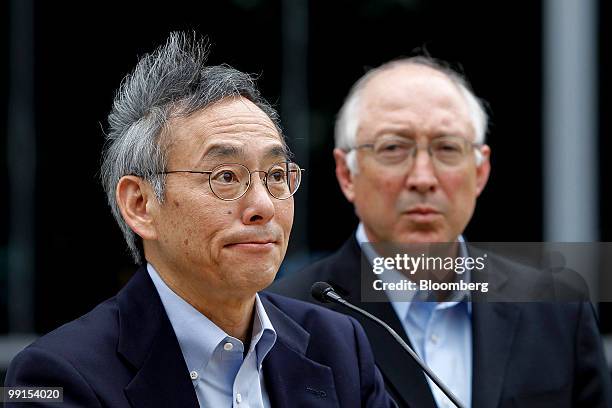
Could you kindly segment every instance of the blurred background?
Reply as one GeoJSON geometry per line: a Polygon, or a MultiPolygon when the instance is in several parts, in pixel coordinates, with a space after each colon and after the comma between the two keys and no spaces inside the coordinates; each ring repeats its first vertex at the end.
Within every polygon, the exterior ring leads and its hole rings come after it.
{"type": "MultiPolygon", "coordinates": [[[[449,62],[466,74],[477,95],[489,103],[491,123],[487,140],[492,149],[492,175],[465,235],[470,241],[612,241],[612,164],[606,154],[612,149],[610,121],[605,120],[610,104],[610,43],[611,3],[601,0],[552,0],[509,2],[437,0],[244,0],[128,3],[124,1],[56,2],[10,0],[0,3],[0,185],[0,269],[0,373],[13,355],[33,338],[79,316],[118,291],[135,270],[97,178],[106,120],[116,88],[140,57],[162,43],[170,30],[195,30],[209,37],[212,47],[211,64],[228,63],[237,69],[256,74],[263,95],[279,109],[285,131],[298,163],[307,170],[306,181],[296,196],[296,217],[291,246],[280,274],[287,274],[338,248],[356,227],[356,217],[337,186],[332,155],[334,118],[350,86],[368,69],[391,59],[424,51],[449,62]]],[[[612,309],[608,303],[599,303],[602,333],[612,333],[612,309]]],[[[610,276],[595,276],[598,285],[610,285],[610,276]]]]}

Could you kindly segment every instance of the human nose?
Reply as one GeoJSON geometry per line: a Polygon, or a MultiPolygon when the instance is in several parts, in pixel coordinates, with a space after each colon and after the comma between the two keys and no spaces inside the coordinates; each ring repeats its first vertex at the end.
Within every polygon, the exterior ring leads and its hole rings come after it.
{"type": "Polygon", "coordinates": [[[268,222],[274,217],[275,211],[274,203],[272,202],[273,198],[269,193],[264,183],[263,176],[259,176],[259,173],[264,173],[266,172],[253,171],[251,175],[251,182],[243,200],[245,206],[242,215],[242,220],[245,225],[254,224],[264,224],[268,222]]]}
{"type": "Polygon", "coordinates": [[[438,186],[438,181],[434,166],[433,159],[429,146],[423,148],[416,146],[413,152],[412,162],[406,182],[408,190],[420,193],[434,192],[438,186]]]}

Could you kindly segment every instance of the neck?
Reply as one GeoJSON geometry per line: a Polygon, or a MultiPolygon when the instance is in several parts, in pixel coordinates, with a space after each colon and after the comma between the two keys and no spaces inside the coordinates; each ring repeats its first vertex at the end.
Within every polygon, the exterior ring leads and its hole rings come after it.
{"type": "MultiPolygon", "coordinates": [[[[419,258],[423,255],[429,258],[438,258],[442,259],[459,257],[459,252],[460,244],[458,240],[451,242],[406,242],[402,243],[396,242],[385,242],[377,240],[365,226],[365,233],[367,238],[379,256],[389,257],[394,258],[399,255],[401,257],[406,255],[412,258],[419,258]]],[[[438,270],[423,266],[420,264],[413,266],[409,273],[405,270],[405,276],[410,280],[417,282],[423,279],[440,283],[443,282],[452,282],[456,279],[456,275],[454,271],[442,270],[438,270]]]]}
{"type": "Polygon", "coordinates": [[[255,302],[255,294],[249,299],[245,299],[241,301],[235,300],[222,302],[221,299],[213,300],[215,299],[185,298],[178,292],[176,292],[196,309],[229,335],[242,341],[246,350],[251,337],[255,302]]]}
{"type": "Polygon", "coordinates": [[[169,288],[229,335],[242,341],[246,349],[250,342],[255,304],[255,293],[244,294],[236,293],[228,293],[224,291],[212,290],[203,282],[193,282],[167,270],[163,267],[159,268],[151,262],[157,272],[169,288]]]}

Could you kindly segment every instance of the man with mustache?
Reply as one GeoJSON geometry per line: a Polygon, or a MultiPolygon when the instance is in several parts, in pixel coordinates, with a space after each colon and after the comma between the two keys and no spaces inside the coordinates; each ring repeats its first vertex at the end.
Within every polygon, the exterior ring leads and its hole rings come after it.
{"type": "Polygon", "coordinates": [[[6,386],[64,387],[63,406],[78,407],[354,407],[395,407],[389,397],[362,328],[352,318],[277,295],[257,294],[272,282],[286,251],[294,213],[293,195],[300,185],[301,169],[294,163],[280,129],[277,114],[258,92],[251,77],[227,66],[206,66],[207,50],[204,42],[183,34],[172,33],[166,44],[140,60],[134,71],[123,81],[114,102],[101,173],[109,204],[135,260],[141,267],[119,293],[84,316],[44,336],[21,352],[9,365],[6,386]]]}
{"type": "MultiPolygon", "coordinates": [[[[489,177],[491,149],[484,142],[487,126],[486,112],[464,78],[438,61],[422,56],[389,62],[367,73],[351,88],[336,121],[334,155],[338,182],[346,198],[353,204],[360,221],[356,231],[337,252],[300,272],[279,281],[272,287],[275,292],[310,301],[309,287],[315,281],[327,281],[345,298],[384,320],[409,343],[418,354],[466,406],[480,407],[514,406],[527,407],[612,406],[611,385],[591,303],[477,303],[465,292],[446,293],[443,301],[421,302],[433,299],[428,291],[413,291],[411,295],[419,298],[395,298],[391,291],[382,292],[383,302],[363,302],[362,291],[373,277],[371,267],[365,279],[361,278],[362,264],[371,265],[379,253],[370,244],[407,244],[448,243],[456,256],[470,254],[462,236],[489,177]]],[[[366,330],[388,389],[400,407],[447,407],[453,404],[423,373],[383,329],[356,315],[366,330]]],[[[519,281],[531,279],[530,271],[496,258],[496,270],[519,281]]],[[[328,304],[332,309],[346,312],[334,304],[328,304]]],[[[454,279],[452,274],[437,279],[454,279]]]]}

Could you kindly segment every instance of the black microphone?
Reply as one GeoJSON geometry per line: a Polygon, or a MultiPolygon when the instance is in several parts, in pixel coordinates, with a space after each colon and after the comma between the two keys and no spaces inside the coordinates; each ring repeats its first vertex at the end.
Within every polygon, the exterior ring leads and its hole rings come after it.
{"type": "Polygon", "coordinates": [[[354,311],[372,320],[380,325],[389,332],[392,336],[412,358],[418,364],[422,370],[454,404],[457,408],[465,408],[458,399],[429,368],[401,337],[393,329],[380,319],[366,311],[350,303],[337,294],[331,285],[326,282],[315,282],[311,288],[311,296],[316,300],[322,303],[327,303],[331,302],[339,304],[349,308],[354,311]]]}

